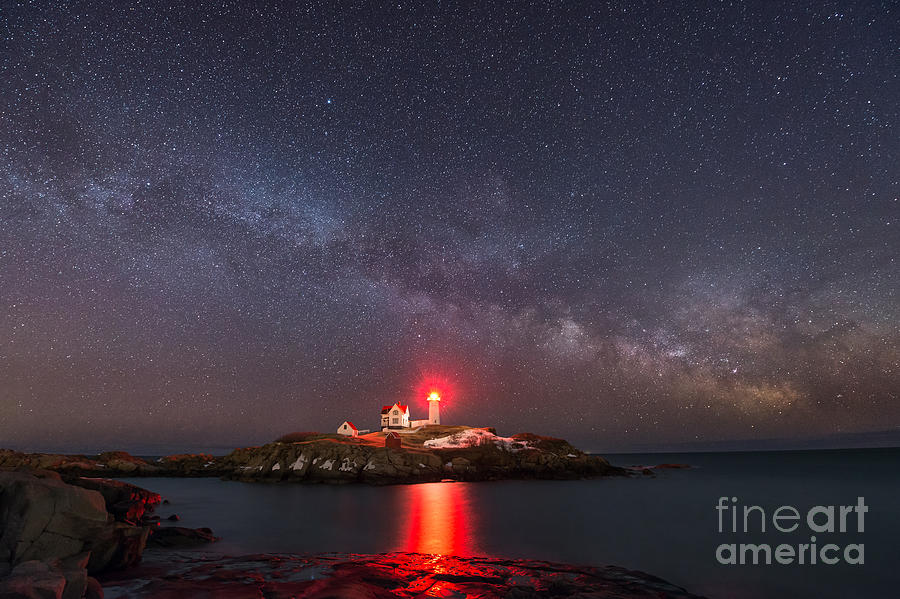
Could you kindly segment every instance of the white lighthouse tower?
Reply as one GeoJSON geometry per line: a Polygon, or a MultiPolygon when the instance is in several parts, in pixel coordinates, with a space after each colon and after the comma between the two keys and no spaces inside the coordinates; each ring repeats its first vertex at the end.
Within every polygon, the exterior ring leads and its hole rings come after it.
{"type": "Polygon", "coordinates": [[[429,405],[429,411],[428,424],[440,424],[440,412],[439,407],[440,397],[437,392],[431,392],[427,398],[429,405]]]}

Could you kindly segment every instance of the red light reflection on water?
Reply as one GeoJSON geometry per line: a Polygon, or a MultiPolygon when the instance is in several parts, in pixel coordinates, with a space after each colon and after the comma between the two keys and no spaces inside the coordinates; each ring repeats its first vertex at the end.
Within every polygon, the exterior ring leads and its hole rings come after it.
{"type": "Polygon", "coordinates": [[[475,555],[477,544],[473,534],[475,529],[475,516],[471,508],[469,497],[470,485],[457,483],[426,483],[403,486],[402,503],[405,510],[400,511],[406,515],[399,551],[444,555],[463,556],[475,555]]]}

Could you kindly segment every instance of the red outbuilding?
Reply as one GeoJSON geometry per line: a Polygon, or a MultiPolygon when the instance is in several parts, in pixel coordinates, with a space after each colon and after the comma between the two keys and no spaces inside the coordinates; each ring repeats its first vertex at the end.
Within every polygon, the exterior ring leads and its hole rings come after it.
{"type": "Polygon", "coordinates": [[[401,438],[399,434],[395,432],[391,431],[386,434],[385,439],[384,446],[388,448],[397,449],[401,449],[401,438]]]}

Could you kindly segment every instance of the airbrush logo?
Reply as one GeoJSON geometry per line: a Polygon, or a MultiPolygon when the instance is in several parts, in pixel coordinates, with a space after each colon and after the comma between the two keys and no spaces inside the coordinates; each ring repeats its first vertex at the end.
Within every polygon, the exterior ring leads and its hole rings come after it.
{"type": "Polygon", "coordinates": [[[718,513],[718,530],[719,534],[752,536],[754,540],[770,540],[780,535],[792,535],[792,540],[806,531],[800,527],[804,525],[810,534],[808,542],[796,543],[722,543],[716,548],[716,559],[722,565],[740,565],[779,564],[813,565],[818,564],[833,565],[842,562],[853,565],[865,564],[865,548],[863,543],[838,544],[820,539],[815,535],[829,535],[826,540],[854,540],[865,531],[865,515],[868,511],[864,497],[858,497],[855,505],[815,505],[803,513],[794,506],[784,505],[769,511],[758,505],[740,505],[737,497],[720,497],[715,508],[718,513]],[[848,536],[842,537],[833,536],[842,533],[848,536]],[[771,527],[767,528],[767,522],[771,522],[771,527]]]}

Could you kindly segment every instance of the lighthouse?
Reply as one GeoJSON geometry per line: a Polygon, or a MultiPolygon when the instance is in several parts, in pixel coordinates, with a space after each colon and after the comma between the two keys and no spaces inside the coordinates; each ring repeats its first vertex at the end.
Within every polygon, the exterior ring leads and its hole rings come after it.
{"type": "Polygon", "coordinates": [[[437,425],[440,424],[440,412],[439,407],[440,397],[437,392],[431,392],[427,398],[429,405],[429,412],[428,423],[437,425]]]}

